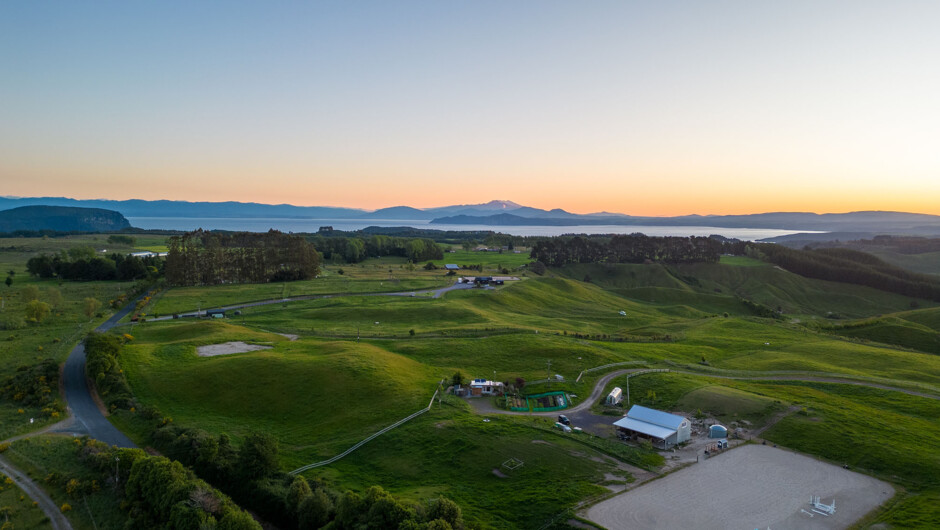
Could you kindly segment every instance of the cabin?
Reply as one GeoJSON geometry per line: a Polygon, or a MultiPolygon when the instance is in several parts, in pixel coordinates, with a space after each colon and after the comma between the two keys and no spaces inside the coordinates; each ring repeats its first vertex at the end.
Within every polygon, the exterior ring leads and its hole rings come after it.
{"type": "Polygon", "coordinates": [[[631,437],[649,439],[654,443],[661,443],[664,449],[687,441],[691,438],[691,423],[687,418],[634,404],[624,417],[613,423],[624,435],[631,437]]]}
{"type": "Polygon", "coordinates": [[[456,271],[460,270],[460,269],[459,265],[455,264],[446,264],[445,263],[444,268],[449,271],[456,271]]]}

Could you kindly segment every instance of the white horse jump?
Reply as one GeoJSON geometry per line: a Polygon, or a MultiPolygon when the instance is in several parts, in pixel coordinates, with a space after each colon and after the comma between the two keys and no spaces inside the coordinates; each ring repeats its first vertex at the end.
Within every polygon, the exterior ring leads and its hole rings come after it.
{"type": "Polygon", "coordinates": [[[835,499],[833,499],[831,504],[827,505],[822,503],[819,496],[811,496],[810,503],[813,507],[812,511],[820,514],[825,516],[834,515],[836,506],[835,505],[835,499]]]}

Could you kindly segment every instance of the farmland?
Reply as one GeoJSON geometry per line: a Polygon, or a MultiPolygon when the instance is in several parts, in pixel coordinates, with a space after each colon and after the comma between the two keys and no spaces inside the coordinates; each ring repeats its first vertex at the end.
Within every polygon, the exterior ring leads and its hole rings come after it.
{"type": "MultiPolygon", "coordinates": [[[[544,378],[549,359],[552,371],[572,379],[585,368],[624,361],[644,361],[647,366],[700,367],[702,375],[663,374],[638,377],[632,383],[635,397],[655,392],[648,405],[693,413],[702,408],[724,422],[746,420],[757,426],[793,404],[810,412],[788,416],[764,434],[767,439],[835,461],[848,461],[879,477],[898,480],[911,490],[904,502],[913,503],[937,486],[930,480],[933,456],[916,449],[940,434],[922,419],[936,411],[932,401],[888,391],[812,383],[739,381],[708,377],[708,370],[742,374],[788,372],[821,373],[937,388],[940,384],[939,358],[914,350],[836,336],[812,322],[826,322],[829,308],[867,318],[886,308],[905,309],[909,299],[856,286],[835,286],[746,261],[703,267],[618,266],[611,272],[579,265],[491,290],[454,291],[443,298],[361,296],[352,288],[344,296],[246,308],[222,322],[155,322],[137,326],[126,359],[127,376],[138,398],[184,424],[239,437],[257,425],[275,434],[281,443],[282,466],[287,469],[335,455],[363,437],[426,405],[438,382],[458,370],[472,376],[533,380],[544,378]],[[769,292],[767,300],[785,298],[808,323],[755,317],[733,292],[774,281],[778,274],[792,289],[769,292]],[[195,346],[232,340],[264,342],[274,349],[210,359],[196,357],[195,346]],[[906,426],[890,436],[898,451],[860,453],[851,448],[878,443],[862,416],[906,426]],[[814,443],[833,429],[841,430],[848,444],[814,443]],[[898,410],[898,399],[917,412],[898,410]],[[577,279],[586,269],[593,281],[577,279]],[[276,333],[299,336],[293,342],[276,333]],[[340,411],[329,403],[344,403],[340,411]]],[[[487,424],[453,399],[336,463],[306,473],[354,489],[376,482],[398,494],[415,499],[443,493],[459,501],[471,519],[485,526],[528,526],[552,512],[531,498],[544,487],[545,457],[530,454],[539,420],[494,418],[487,424]],[[526,461],[526,474],[500,480],[491,469],[513,455],[526,461]],[[490,497],[487,492],[508,480],[520,481],[509,491],[490,497]]],[[[561,466],[552,473],[573,489],[562,506],[601,493],[598,470],[578,475],[561,466]]],[[[171,289],[160,303],[176,297],[178,310],[192,310],[194,298],[235,301],[242,286],[223,286],[194,293],[171,289]]],[[[344,282],[389,266],[367,261],[357,269],[344,265],[344,282]]],[[[557,387],[584,394],[596,378],[588,377],[557,387]]],[[[134,415],[120,412],[113,420],[134,431],[134,415]]],[[[933,325],[928,309],[914,317],[933,325]]],[[[548,432],[546,440],[557,446],[559,436],[548,432]]],[[[411,282],[427,276],[414,270],[411,282]]],[[[293,295],[306,288],[291,285],[293,295]]]]}
{"type": "MultiPolygon", "coordinates": [[[[935,304],[923,300],[911,311],[911,299],[863,287],[806,279],[746,257],[705,265],[572,265],[540,275],[518,272],[519,279],[493,289],[456,290],[441,297],[383,295],[452,285],[454,278],[391,258],[325,266],[320,278],[296,282],[165,289],[145,310],[151,316],[297,296],[315,297],[244,308],[221,319],[176,319],[123,324],[115,332],[129,337],[120,365],[139,405],[156,409],[176,424],[230,436],[237,445],[256,429],[272,434],[278,443],[280,468],[286,471],[336,455],[372,433],[423,408],[455,372],[505,381],[538,381],[561,374],[567,381],[527,385],[527,392],[558,389],[586,397],[605,370],[578,375],[587,368],[626,361],[638,368],[666,368],[671,371],[630,378],[633,401],[658,408],[706,415],[727,424],[771,425],[762,438],[858,470],[894,484],[900,492],[889,508],[869,516],[878,521],[933,520],[940,465],[932,448],[940,435],[931,419],[940,416],[938,401],[883,389],[812,381],[813,374],[937,395],[940,384],[940,357],[932,355],[930,338],[940,330],[935,304]],[[232,341],[267,346],[264,350],[211,357],[198,357],[196,347],[232,341]],[[781,310],[774,319],[756,314],[756,305],[781,310]],[[786,373],[787,381],[757,380],[786,373]],[[920,335],[892,331],[893,327],[920,331],[920,335]]],[[[601,497],[650,473],[635,466],[651,460],[625,445],[605,439],[612,431],[573,436],[553,429],[549,418],[477,414],[465,401],[449,395],[425,413],[335,463],[304,472],[308,479],[359,492],[375,484],[416,503],[441,494],[460,503],[468,522],[483,527],[535,528],[553,520],[561,527],[583,502],[601,497]],[[525,463],[513,471],[501,465],[511,458],[525,463]]],[[[24,272],[13,286],[59,287],[67,302],[59,329],[54,319],[14,335],[0,361],[14,367],[39,346],[60,362],[80,335],[103,317],[81,317],[77,303],[90,293],[108,299],[133,286],[116,282],[56,283],[31,279],[24,272]],[[55,343],[67,325],[76,331],[55,343]]],[[[142,446],[150,445],[150,424],[138,410],[116,410],[109,419],[142,446]]],[[[11,457],[55,467],[55,442],[16,442],[11,457]]],[[[26,429],[16,408],[4,401],[0,422],[11,435],[26,429]]],[[[20,263],[45,243],[36,241],[31,249],[3,259],[20,263]]],[[[497,264],[482,260],[485,274],[495,274],[497,264]]],[[[102,518],[114,510],[101,501],[102,518]]],[[[620,377],[603,389],[626,385],[620,377]]]]}

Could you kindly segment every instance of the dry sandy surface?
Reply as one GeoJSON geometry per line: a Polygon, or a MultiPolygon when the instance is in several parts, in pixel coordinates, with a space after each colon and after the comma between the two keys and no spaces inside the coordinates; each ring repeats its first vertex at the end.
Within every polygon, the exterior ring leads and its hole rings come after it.
{"type": "Polygon", "coordinates": [[[882,481],[785,450],[761,445],[747,445],[724,453],[593,506],[587,511],[587,518],[612,530],[634,528],[661,529],[693,528],[700,529],[837,529],[845,528],[894,495],[892,486],[882,481]],[[830,504],[835,497],[837,511],[831,516],[803,514],[801,508],[811,513],[810,495],[819,495],[823,503],[830,504]]]}
{"type": "Polygon", "coordinates": [[[250,344],[240,341],[234,341],[223,343],[197,347],[197,354],[202,357],[209,357],[214,356],[248,352],[269,349],[273,346],[250,344]]]}

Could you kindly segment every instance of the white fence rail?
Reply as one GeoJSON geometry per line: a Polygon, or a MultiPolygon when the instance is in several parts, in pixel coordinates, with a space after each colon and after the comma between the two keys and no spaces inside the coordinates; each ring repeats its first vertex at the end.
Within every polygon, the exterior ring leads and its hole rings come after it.
{"type": "Polygon", "coordinates": [[[582,376],[586,373],[607,369],[620,366],[637,365],[644,365],[648,364],[648,361],[628,361],[622,362],[608,364],[587,369],[581,372],[575,382],[579,382],[582,376]]]}
{"type": "Polygon", "coordinates": [[[370,441],[387,432],[429,411],[440,390],[440,387],[443,383],[443,379],[438,388],[431,397],[428,406],[390,425],[375,433],[354,445],[342,453],[324,461],[306,465],[289,472],[289,474],[294,475],[315,468],[327,465],[337,461],[353,452],[370,441]]]}

